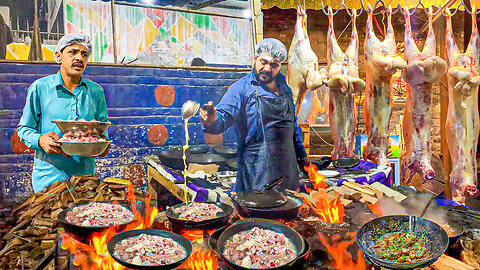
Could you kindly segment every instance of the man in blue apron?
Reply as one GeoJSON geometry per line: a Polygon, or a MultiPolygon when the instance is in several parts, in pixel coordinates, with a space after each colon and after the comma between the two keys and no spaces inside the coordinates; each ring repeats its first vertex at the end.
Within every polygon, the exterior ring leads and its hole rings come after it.
{"type": "Polygon", "coordinates": [[[232,85],[215,108],[211,102],[200,110],[200,118],[204,125],[204,132],[212,134],[220,134],[233,125],[236,131],[238,144],[237,149],[237,180],[233,190],[237,192],[246,191],[263,190],[265,184],[271,183],[280,178],[284,180],[279,188],[285,189],[296,190],[299,185],[298,165],[302,169],[309,162],[301,139],[301,130],[296,120],[295,111],[291,90],[287,84],[284,75],[280,73],[281,63],[287,59],[287,51],[285,47],[279,40],[268,38],[258,43],[255,49],[254,66],[252,72],[232,85]]]}

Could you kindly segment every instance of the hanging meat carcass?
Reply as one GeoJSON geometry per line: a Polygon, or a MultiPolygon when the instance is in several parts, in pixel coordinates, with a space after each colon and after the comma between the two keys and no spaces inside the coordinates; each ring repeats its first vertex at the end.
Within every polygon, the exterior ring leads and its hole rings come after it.
{"type": "Polygon", "coordinates": [[[357,115],[355,100],[355,94],[361,92],[365,87],[365,82],[358,78],[358,47],[359,42],[356,27],[356,10],[352,9],[353,14],[352,19],[352,31],[349,45],[344,54],[337,42],[334,30],[333,13],[331,7],[329,7],[329,26],[327,34],[327,51],[328,73],[329,79],[327,83],[329,90],[329,110],[330,128],[334,145],[332,156],[335,160],[346,155],[349,156],[354,156],[355,136],[355,131],[357,115]]]}
{"type": "Polygon", "coordinates": [[[368,138],[364,151],[364,158],[371,160],[379,165],[388,164],[387,155],[389,144],[389,122],[391,114],[391,88],[392,84],[391,79],[394,73],[405,68],[407,64],[403,59],[396,54],[396,46],[393,27],[391,23],[392,9],[388,6],[387,13],[388,21],[387,32],[384,41],[381,43],[375,35],[373,27],[373,11],[370,5],[368,5],[368,13],[366,37],[364,44],[364,49],[366,61],[366,79],[365,102],[364,106],[365,114],[365,121],[368,138]]]}
{"type": "Polygon", "coordinates": [[[411,181],[416,172],[425,180],[432,180],[435,176],[435,172],[431,164],[431,137],[432,115],[432,87],[433,83],[441,78],[447,70],[447,63],[442,59],[436,55],[436,43],[432,23],[432,8],[430,7],[428,11],[429,23],[429,31],[422,52],[419,51],[413,37],[409,10],[404,7],[404,14],[406,22],[405,31],[405,59],[408,65],[403,72],[403,77],[407,85],[405,108],[403,122],[403,132],[406,148],[406,152],[403,156],[402,163],[402,178],[405,178],[405,174],[408,168],[410,172],[407,182],[411,181]]]}
{"type": "Polygon", "coordinates": [[[307,90],[314,90],[325,84],[327,77],[327,71],[323,68],[319,70],[318,59],[315,53],[311,48],[309,38],[307,34],[307,15],[304,8],[299,5],[297,9],[297,19],[295,27],[295,33],[289,49],[287,77],[287,82],[292,90],[296,114],[300,111],[301,106],[307,90]]]}
{"type": "Polygon", "coordinates": [[[447,74],[448,82],[449,102],[446,123],[446,138],[452,163],[452,170],[450,176],[450,181],[453,199],[458,202],[464,202],[467,196],[478,196],[477,179],[476,149],[478,140],[479,130],[478,87],[480,83],[480,38],[476,23],[475,6],[472,9],[472,31],[469,43],[465,53],[460,53],[454,38],[451,23],[451,15],[448,9],[446,9],[447,26],[446,31],[446,53],[449,70],[447,74]]]}

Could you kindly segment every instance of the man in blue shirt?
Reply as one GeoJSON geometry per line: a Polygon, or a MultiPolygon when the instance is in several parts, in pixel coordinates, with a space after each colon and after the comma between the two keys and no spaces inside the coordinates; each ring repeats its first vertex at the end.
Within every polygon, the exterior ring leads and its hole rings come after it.
{"type": "MultiPolygon", "coordinates": [[[[103,122],[108,121],[107,109],[103,90],[101,86],[82,77],[92,48],[89,37],[82,34],[67,34],[59,40],[55,50],[55,60],[61,65],[58,73],[37,80],[29,87],[25,106],[18,127],[17,132],[22,142],[35,151],[35,156],[32,177],[32,184],[35,192],[40,192],[53,183],[76,175],[95,174],[95,164],[93,158],[80,157],[76,156],[72,157],[63,152],[58,141],[63,135],[52,120],[58,119],[65,120],[71,120],[77,116],[88,121],[95,120],[103,122]]],[[[104,156],[109,152],[108,148],[99,156],[104,156]]]]}
{"type": "Polygon", "coordinates": [[[255,49],[254,66],[252,72],[232,85],[216,107],[210,102],[200,110],[200,118],[204,125],[206,133],[217,134],[221,133],[233,125],[237,134],[237,180],[233,191],[246,191],[263,190],[265,184],[269,184],[280,178],[284,178],[280,188],[295,190],[299,187],[299,176],[297,162],[301,169],[309,162],[301,139],[301,130],[296,120],[292,92],[285,80],[285,76],[280,73],[281,63],[287,59],[287,51],[284,45],[278,40],[270,38],[258,43],[255,49]]]}

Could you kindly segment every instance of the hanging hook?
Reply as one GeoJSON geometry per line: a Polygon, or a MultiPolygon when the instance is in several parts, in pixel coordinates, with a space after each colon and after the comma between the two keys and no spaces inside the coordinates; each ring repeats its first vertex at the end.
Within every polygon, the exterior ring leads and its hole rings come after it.
{"type": "Polygon", "coordinates": [[[328,16],[329,16],[329,13],[325,11],[325,7],[323,1],[321,1],[322,6],[322,10],[325,15],[328,16]]]}

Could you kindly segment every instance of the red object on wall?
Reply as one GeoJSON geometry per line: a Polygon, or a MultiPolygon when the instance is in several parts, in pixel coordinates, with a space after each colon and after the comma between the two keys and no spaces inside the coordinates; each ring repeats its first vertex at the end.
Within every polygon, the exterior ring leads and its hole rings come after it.
{"type": "Polygon", "coordinates": [[[35,152],[33,150],[29,148],[22,142],[21,142],[16,130],[15,130],[12,135],[11,140],[11,145],[10,143],[11,149],[12,151],[17,154],[31,153],[35,152]]]}
{"type": "Polygon", "coordinates": [[[156,145],[164,145],[168,138],[168,132],[167,128],[163,125],[151,125],[149,129],[147,135],[148,140],[153,144],[156,145]]]}
{"type": "Polygon", "coordinates": [[[155,90],[155,98],[157,102],[160,106],[166,107],[170,106],[174,103],[175,99],[175,89],[173,86],[159,85],[155,90]]]}

